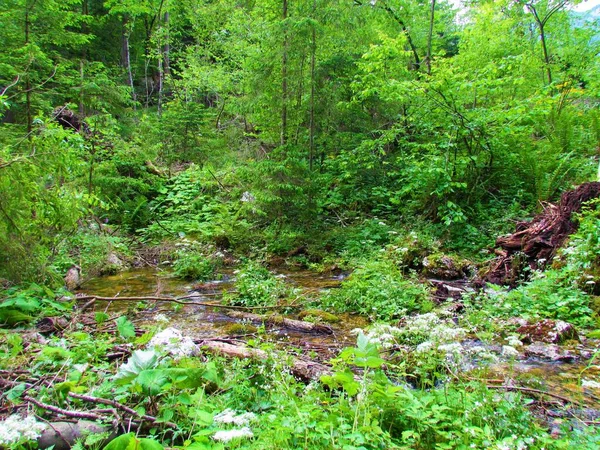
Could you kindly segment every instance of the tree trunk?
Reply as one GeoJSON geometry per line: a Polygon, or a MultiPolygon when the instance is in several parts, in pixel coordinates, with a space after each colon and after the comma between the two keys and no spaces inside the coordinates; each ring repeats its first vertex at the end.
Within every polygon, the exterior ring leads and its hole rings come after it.
{"type": "Polygon", "coordinates": [[[432,45],[433,27],[434,29],[435,10],[436,0],[431,0],[430,19],[427,46],[426,62],[427,66],[427,74],[430,75],[431,73],[431,63],[432,45]]]}
{"type": "MultiPolygon", "coordinates": [[[[309,125],[310,129],[309,133],[309,168],[311,172],[313,170],[314,150],[315,124],[315,75],[316,53],[316,34],[315,25],[313,24],[311,32],[311,45],[310,74],[311,80],[310,103],[310,112],[309,125]]],[[[316,10],[316,0],[313,4],[313,9],[316,10]]]]}
{"type": "Polygon", "coordinates": [[[132,99],[134,103],[134,110],[135,110],[137,101],[137,97],[134,86],[132,70],[131,66],[130,53],[130,43],[129,39],[130,33],[128,29],[128,19],[124,15],[122,23],[122,65],[126,68],[128,76],[128,80],[131,91],[132,99]]]}
{"type": "Polygon", "coordinates": [[[283,0],[282,18],[283,20],[283,41],[282,64],[282,92],[281,121],[280,144],[285,145],[287,141],[287,111],[288,89],[288,29],[286,21],[288,17],[288,0],[283,0]]]}

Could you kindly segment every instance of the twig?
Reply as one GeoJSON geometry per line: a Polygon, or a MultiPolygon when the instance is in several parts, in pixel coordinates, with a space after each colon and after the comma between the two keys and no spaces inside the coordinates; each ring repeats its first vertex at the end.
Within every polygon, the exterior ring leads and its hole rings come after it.
{"type": "Polygon", "coordinates": [[[569,403],[578,405],[579,406],[583,406],[580,402],[555,394],[536,389],[524,387],[501,385],[503,386],[485,385],[489,389],[500,389],[508,391],[518,391],[533,394],[544,395],[558,399],[565,403],[569,403]]]}
{"type": "MultiPolygon", "coordinates": [[[[156,417],[145,415],[140,414],[135,410],[116,401],[108,399],[101,398],[69,392],[68,396],[70,397],[88,402],[102,404],[112,406],[117,409],[119,409],[132,415],[136,417],[153,423],[158,420],[156,417]]],[[[164,422],[165,425],[172,428],[178,428],[177,424],[170,422],[164,422]]]]}
{"type": "MultiPolygon", "coordinates": [[[[85,295],[76,297],[77,300],[89,300],[106,301],[110,302],[115,301],[145,301],[170,302],[185,305],[189,305],[210,307],[237,310],[253,310],[276,309],[295,307],[292,305],[261,306],[249,307],[243,306],[227,305],[215,303],[188,301],[182,301],[186,299],[197,298],[197,295],[191,295],[174,298],[172,297],[150,296],[122,297],[107,297],[91,295],[85,295]]],[[[210,294],[202,294],[206,296],[210,294]]]]}
{"type": "Polygon", "coordinates": [[[23,399],[28,402],[34,404],[42,409],[50,411],[69,417],[84,419],[96,420],[99,421],[103,419],[102,417],[96,414],[78,411],[71,411],[67,410],[51,405],[46,404],[26,395],[23,399]]]}

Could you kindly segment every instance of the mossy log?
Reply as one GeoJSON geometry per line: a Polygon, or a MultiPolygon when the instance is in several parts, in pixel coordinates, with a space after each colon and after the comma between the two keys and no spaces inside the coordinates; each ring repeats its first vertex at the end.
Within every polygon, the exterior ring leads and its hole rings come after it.
{"type": "Polygon", "coordinates": [[[305,321],[301,321],[287,318],[280,315],[261,315],[237,311],[226,311],[225,314],[232,318],[250,321],[254,323],[264,323],[270,325],[283,327],[289,329],[310,333],[328,334],[329,335],[334,333],[331,327],[327,325],[314,323],[305,321]]]}

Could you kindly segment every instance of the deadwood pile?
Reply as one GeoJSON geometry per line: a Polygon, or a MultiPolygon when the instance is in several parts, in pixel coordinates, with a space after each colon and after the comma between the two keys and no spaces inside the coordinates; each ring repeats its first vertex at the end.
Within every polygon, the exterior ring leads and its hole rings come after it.
{"type": "Polygon", "coordinates": [[[524,276],[523,270],[527,267],[534,270],[542,268],[550,262],[555,255],[557,250],[564,244],[569,235],[577,230],[578,225],[574,215],[582,210],[583,205],[590,200],[600,197],[600,182],[591,182],[583,184],[572,190],[563,193],[558,204],[545,203],[543,211],[530,221],[519,222],[514,233],[497,238],[496,245],[501,248],[496,251],[499,257],[487,275],[486,280],[492,283],[499,284],[513,285],[524,276]]]}

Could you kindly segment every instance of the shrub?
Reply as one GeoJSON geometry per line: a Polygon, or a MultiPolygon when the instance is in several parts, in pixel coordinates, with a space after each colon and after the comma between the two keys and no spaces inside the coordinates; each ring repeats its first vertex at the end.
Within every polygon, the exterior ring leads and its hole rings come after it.
{"type": "Polygon", "coordinates": [[[404,277],[397,267],[391,262],[387,260],[370,260],[365,263],[363,267],[357,269],[342,285],[340,289],[328,293],[323,299],[324,304],[339,311],[355,312],[374,318],[387,320],[403,316],[416,311],[427,312],[433,307],[432,302],[428,298],[428,293],[425,287],[404,277]]]}
{"type": "Polygon", "coordinates": [[[284,297],[290,293],[284,282],[259,263],[254,261],[247,261],[237,272],[235,285],[237,291],[226,296],[226,299],[229,303],[242,306],[271,306],[276,304],[279,299],[284,297]]]}

